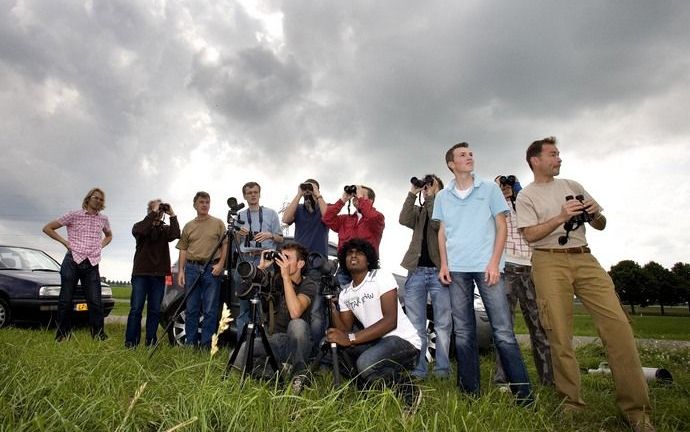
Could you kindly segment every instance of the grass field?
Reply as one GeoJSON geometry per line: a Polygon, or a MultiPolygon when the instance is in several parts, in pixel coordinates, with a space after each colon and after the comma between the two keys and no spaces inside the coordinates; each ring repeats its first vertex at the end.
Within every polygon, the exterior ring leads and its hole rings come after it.
{"type": "MultiPolygon", "coordinates": [[[[685,307],[666,308],[666,316],[661,316],[658,305],[645,308],[636,308],[636,314],[631,317],[635,337],[647,339],[690,340],[690,311],[685,307]]],[[[591,318],[581,304],[575,304],[574,309],[575,316],[574,321],[574,335],[579,336],[598,336],[591,318]]],[[[126,316],[129,312],[129,302],[131,290],[129,286],[112,286],[113,295],[116,299],[127,300],[127,302],[117,302],[111,316],[126,316]]],[[[519,334],[526,334],[528,331],[518,307],[515,319],[515,331],[519,334]]],[[[144,308],[144,317],[146,312],[144,308]]]]}
{"type": "MultiPolygon", "coordinates": [[[[489,383],[493,360],[488,356],[481,362],[483,396],[474,401],[458,393],[453,381],[426,381],[423,388],[424,397],[418,413],[405,417],[401,403],[390,390],[357,391],[350,385],[333,390],[328,372],[317,375],[314,383],[298,397],[274,383],[239,379],[237,374],[221,380],[228,353],[223,350],[212,360],[206,353],[163,345],[151,360],[143,348],[133,351],[123,349],[123,325],[107,325],[109,339],[104,342],[91,341],[87,330],[79,330],[72,340],[56,345],[52,331],[10,328],[0,330],[0,431],[231,431],[235,430],[258,431],[292,430],[307,431],[591,431],[627,431],[627,426],[616,413],[611,377],[603,375],[583,375],[583,393],[589,409],[573,418],[560,415],[558,399],[550,388],[535,386],[538,402],[534,409],[518,408],[510,399],[489,383]]],[[[676,379],[672,385],[649,384],[654,407],[653,419],[659,431],[687,430],[690,420],[690,350],[660,351],[656,349],[641,349],[642,365],[668,368],[676,379]]],[[[582,368],[595,368],[604,358],[601,346],[587,345],[576,352],[582,368]]],[[[530,354],[523,352],[531,377],[536,376],[530,354]]]]}

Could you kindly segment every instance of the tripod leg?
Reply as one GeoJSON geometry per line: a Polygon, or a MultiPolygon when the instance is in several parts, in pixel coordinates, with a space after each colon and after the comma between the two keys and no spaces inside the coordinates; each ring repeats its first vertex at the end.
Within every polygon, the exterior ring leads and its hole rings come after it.
{"type": "Polygon", "coordinates": [[[269,342],[264,328],[260,325],[258,328],[262,341],[264,349],[267,354],[268,359],[271,365],[276,373],[280,373],[280,368],[274,354],[269,342]]]}
{"type": "Polygon", "coordinates": [[[256,324],[252,323],[247,324],[249,333],[249,337],[247,343],[247,348],[246,350],[247,354],[244,367],[242,371],[242,377],[244,378],[249,371],[250,374],[253,370],[254,364],[254,343],[256,335],[256,324]]]}
{"type": "Polygon", "coordinates": [[[240,338],[236,346],[230,355],[226,367],[224,374],[224,379],[228,375],[232,368],[234,363],[238,356],[243,343],[246,341],[247,337],[248,326],[246,324],[242,330],[240,338]]]}
{"type": "Polygon", "coordinates": [[[341,382],[340,366],[339,351],[336,343],[331,342],[330,346],[333,364],[334,384],[335,386],[339,386],[341,382]]]}

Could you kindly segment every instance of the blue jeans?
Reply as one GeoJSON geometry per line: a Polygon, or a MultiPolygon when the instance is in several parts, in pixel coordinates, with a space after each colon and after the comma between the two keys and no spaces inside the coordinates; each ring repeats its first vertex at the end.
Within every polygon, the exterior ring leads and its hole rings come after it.
{"type": "Polygon", "coordinates": [[[165,276],[132,276],[132,288],[130,304],[130,311],[128,317],[125,335],[125,346],[132,347],[139,345],[140,340],[142,312],[145,301],[147,302],[146,335],[145,340],[146,346],[153,345],[157,342],[157,336],[156,334],[160,317],[160,309],[165,289],[165,276]]]}
{"type": "Polygon", "coordinates": [[[202,275],[203,265],[187,263],[185,265],[185,290],[189,290],[199,274],[201,274],[200,280],[197,285],[189,294],[187,298],[185,312],[186,316],[185,323],[186,345],[200,345],[205,348],[210,347],[212,336],[216,331],[218,323],[220,284],[220,278],[212,275],[212,267],[209,265],[207,270],[202,275]],[[198,332],[200,315],[203,316],[201,336],[200,342],[198,332]]]}
{"type": "Polygon", "coordinates": [[[379,380],[388,385],[399,383],[404,372],[413,369],[420,352],[409,342],[397,336],[387,336],[372,342],[347,348],[346,353],[355,361],[358,375],[357,384],[365,388],[379,380]]]}
{"type": "Polygon", "coordinates": [[[433,310],[434,328],[436,335],[436,344],[434,374],[440,377],[448,377],[450,373],[449,362],[449,353],[451,325],[452,323],[449,288],[442,285],[438,277],[438,269],[430,267],[418,267],[409,272],[405,285],[405,310],[406,314],[417,331],[422,341],[422,345],[417,365],[411,374],[422,378],[426,376],[428,367],[426,357],[428,342],[426,327],[427,315],[427,296],[430,295],[433,310]]]}
{"type": "Polygon", "coordinates": [[[490,286],[484,281],[485,272],[451,272],[452,281],[450,287],[451,303],[455,337],[458,368],[458,384],[461,391],[476,395],[480,393],[480,373],[478,347],[476,337],[476,325],[474,309],[474,288],[476,284],[484,304],[491,326],[495,345],[510,384],[511,391],[523,402],[531,402],[531,385],[512,326],[511,310],[507,300],[502,274],[497,284],[490,286]]]}
{"type": "Polygon", "coordinates": [[[99,269],[98,265],[91,265],[90,261],[86,259],[78,264],[74,261],[71,251],[67,251],[60,269],[61,281],[61,288],[58,300],[56,339],[68,337],[72,327],[71,320],[73,306],[73,297],[80,280],[87,302],[89,321],[92,337],[97,338],[105,338],[104,327],[104,313],[101,296],[101,287],[99,269]]]}
{"type": "MultiPolygon", "coordinates": [[[[294,319],[289,322],[286,333],[276,333],[268,337],[269,344],[278,363],[288,363],[292,365],[292,371],[293,375],[304,373],[307,368],[307,360],[311,353],[313,345],[311,334],[311,328],[307,322],[301,319],[294,319]]],[[[257,331],[254,343],[253,355],[255,359],[266,359],[267,355],[260,337],[257,331]]],[[[246,361],[247,347],[245,342],[242,346],[234,363],[235,366],[241,369],[246,361]]]]}
{"type": "MultiPolygon", "coordinates": [[[[323,287],[321,285],[321,272],[315,269],[310,269],[304,274],[304,278],[308,278],[316,282],[317,289],[310,306],[311,332],[311,338],[317,345],[326,334],[326,309],[324,305],[324,299],[321,291],[323,287]]],[[[314,349],[318,348],[315,344],[314,349]]]]}

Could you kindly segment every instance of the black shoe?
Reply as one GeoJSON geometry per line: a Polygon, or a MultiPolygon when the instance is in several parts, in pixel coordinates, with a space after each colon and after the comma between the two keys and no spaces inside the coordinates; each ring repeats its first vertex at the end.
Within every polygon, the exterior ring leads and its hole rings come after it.
{"type": "Polygon", "coordinates": [[[419,385],[413,382],[408,382],[410,383],[400,384],[398,388],[398,392],[405,406],[404,411],[404,415],[409,416],[415,414],[419,407],[421,403],[423,395],[421,389],[419,385]]]}

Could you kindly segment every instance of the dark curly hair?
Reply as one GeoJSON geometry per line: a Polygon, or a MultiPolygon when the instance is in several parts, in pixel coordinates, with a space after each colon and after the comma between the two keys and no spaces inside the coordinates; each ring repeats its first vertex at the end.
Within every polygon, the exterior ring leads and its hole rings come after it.
{"type": "Polygon", "coordinates": [[[346,274],[350,274],[346,264],[346,257],[349,250],[357,250],[363,252],[367,259],[368,270],[370,271],[379,268],[379,258],[377,252],[369,241],[359,238],[353,238],[344,243],[338,253],[338,258],[340,266],[346,274]]]}

